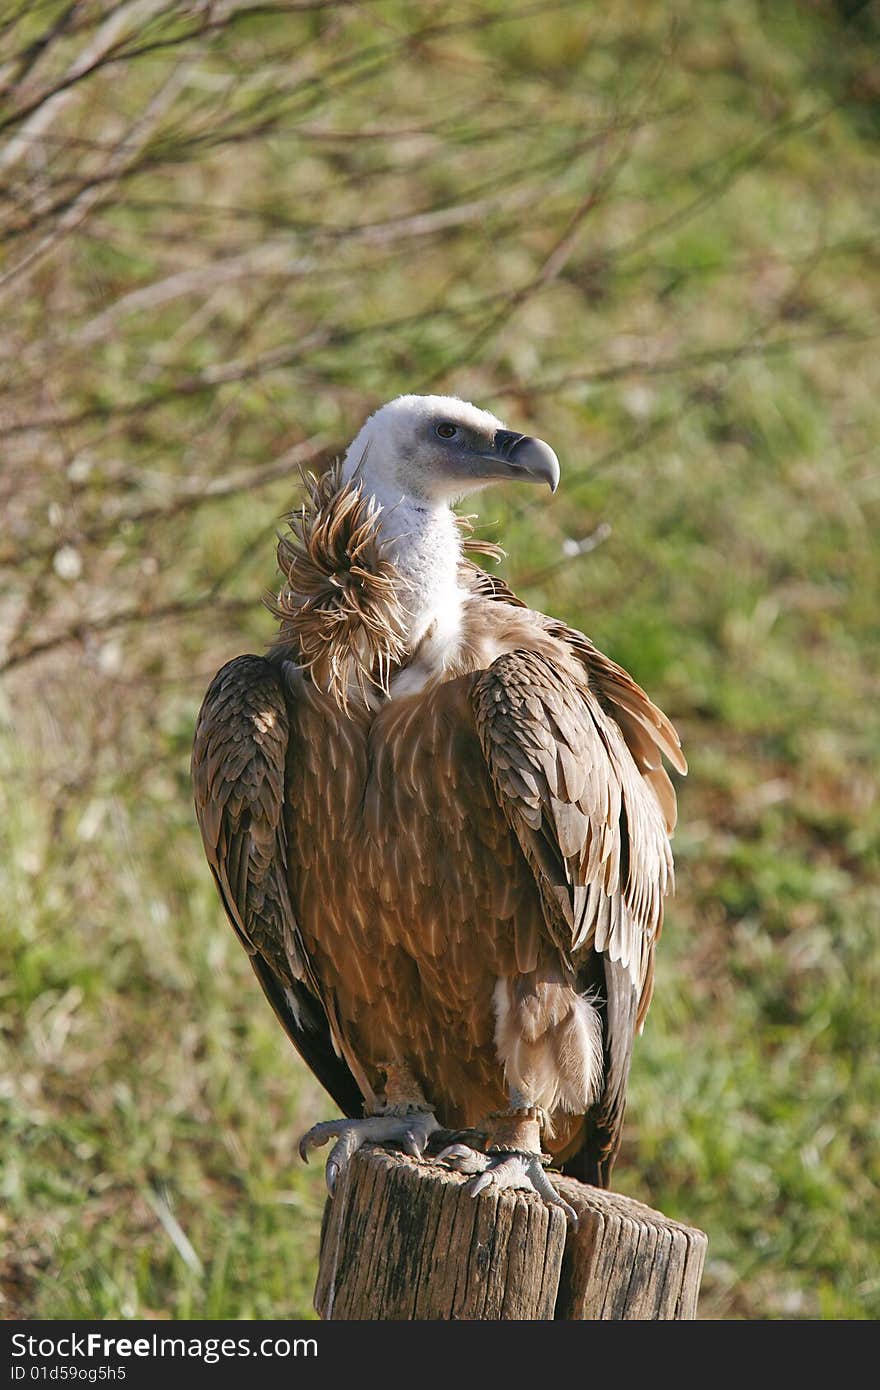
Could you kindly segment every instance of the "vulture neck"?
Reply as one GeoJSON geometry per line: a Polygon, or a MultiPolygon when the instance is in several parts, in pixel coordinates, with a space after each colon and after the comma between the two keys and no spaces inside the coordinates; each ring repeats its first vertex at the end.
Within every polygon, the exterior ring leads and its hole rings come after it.
{"type": "Polygon", "coordinates": [[[406,496],[383,496],[380,488],[372,491],[382,509],[379,515],[379,526],[383,544],[399,578],[399,600],[407,615],[406,645],[411,656],[427,640],[433,652],[420,653],[430,664],[442,667],[452,647],[457,650],[465,595],[459,584],[459,568],[462,557],[461,534],[455,515],[445,503],[430,502],[406,496]]]}
{"type": "Polygon", "coordinates": [[[302,507],[291,515],[289,532],[278,539],[278,564],[285,581],[268,605],[281,623],[274,650],[284,658],[291,657],[321,691],[329,695],[344,713],[357,706],[375,710],[381,698],[414,693],[452,667],[463,650],[462,635],[466,594],[458,582],[463,549],[459,520],[447,505],[387,491],[368,477],[345,477],[339,465],[318,476],[305,478],[307,497],[302,507]]]}

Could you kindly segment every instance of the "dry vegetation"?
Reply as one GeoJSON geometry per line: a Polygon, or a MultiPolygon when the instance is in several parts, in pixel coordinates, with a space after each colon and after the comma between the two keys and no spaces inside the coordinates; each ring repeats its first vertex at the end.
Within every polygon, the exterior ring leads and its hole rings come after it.
{"type": "Polygon", "coordinates": [[[292,1055],[220,914],[191,815],[187,762],[196,709],[209,677],[229,655],[263,648],[272,627],[259,595],[274,582],[273,531],[297,495],[297,465],[329,459],[373,406],[401,390],[457,392],[552,440],[564,465],[558,499],[485,496],[482,521],[510,552],[504,573],[532,602],[577,624],[638,677],[677,720],[691,760],[676,843],[679,887],[664,937],[656,1002],[637,1053],[619,1188],[709,1231],[705,1316],[878,1316],[878,913],[877,435],[880,424],[877,21],[874,6],[839,3],[441,4],[131,0],[10,0],[0,8],[0,669],[2,982],[0,986],[0,1306],[5,1317],[306,1315],[322,1200],[320,1173],[298,1166],[294,1139],[328,1104],[292,1055]]]}

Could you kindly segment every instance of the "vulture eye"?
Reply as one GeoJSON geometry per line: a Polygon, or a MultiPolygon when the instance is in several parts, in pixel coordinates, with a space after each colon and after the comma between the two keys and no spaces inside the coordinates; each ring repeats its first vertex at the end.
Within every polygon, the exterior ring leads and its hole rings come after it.
{"type": "Polygon", "coordinates": [[[449,422],[441,422],[436,427],[436,432],[439,437],[446,439],[452,439],[457,433],[457,427],[449,422]]]}

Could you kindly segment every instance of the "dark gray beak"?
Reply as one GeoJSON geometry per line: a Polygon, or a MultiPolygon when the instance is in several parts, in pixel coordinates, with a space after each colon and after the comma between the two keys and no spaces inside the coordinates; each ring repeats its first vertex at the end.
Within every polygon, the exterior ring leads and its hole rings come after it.
{"type": "Polygon", "coordinates": [[[548,484],[552,492],[556,491],[560,477],[560,465],[554,450],[543,440],[505,430],[497,430],[493,442],[493,453],[481,456],[486,460],[496,462],[499,466],[498,471],[492,474],[499,479],[523,477],[548,484]]]}

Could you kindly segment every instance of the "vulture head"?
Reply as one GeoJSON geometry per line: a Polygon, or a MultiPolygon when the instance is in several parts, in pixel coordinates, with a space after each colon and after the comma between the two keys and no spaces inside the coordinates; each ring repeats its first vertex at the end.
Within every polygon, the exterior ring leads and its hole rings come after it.
{"type": "Polygon", "coordinates": [[[411,664],[411,681],[441,673],[459,649],[463,608],[468,594],[462,589],[460,568],[465,548],[498,555],[498,547],[468,540],[469,522],[450,511],[452,501],[493,481],[523,480],[547,483],[554,492],[561,474],[555,452],[542,440],[510,431],[493,414],[454,397],[403,395],[384,405],[365,422],[340,463],[319,476],[306,478],[307,500],[290,518],[290,533],[279,540],[278,559],[285,583],[269,606],[281,621],[277,648],[295,652],[298,664],[346,711],[352,697],[369,706],[377,689],[388,695],[394,672],[406,666],[429,631],[435,646],[425,648],[424,672],[411,664]]]}
{"type": "Polygon", "coordinates": [[[380,408],[366,422],[347,450],[342,473],[346,480],[363,479],[372,493],[386,503],[406,497],[429,505],[443,505],[495,481],[523,480],[545,483],[555,492],[561,474],[556,454],[545,441],[508,430],[493,414],[452,396],[402,395],[380,408]]]}

